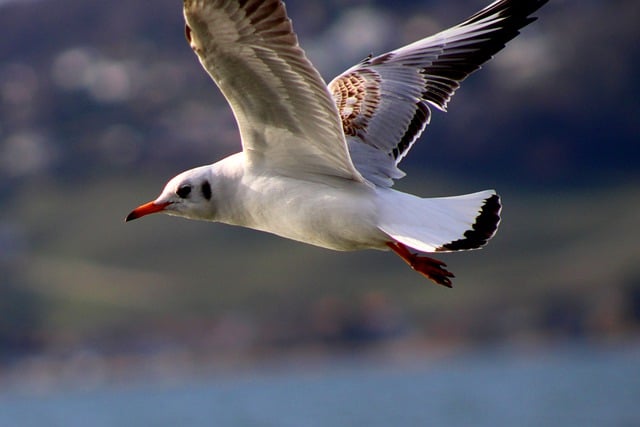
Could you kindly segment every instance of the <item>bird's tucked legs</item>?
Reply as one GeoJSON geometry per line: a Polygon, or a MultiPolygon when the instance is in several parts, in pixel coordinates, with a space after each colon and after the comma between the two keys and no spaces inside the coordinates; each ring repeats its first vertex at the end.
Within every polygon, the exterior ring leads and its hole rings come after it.
{"type": "Polygon", "coordinates": [[[441,261],[422,255],[411,252],[407,246],[398,242],[395,241],[387,243],[391,250],[401,257],[411,268],[440,285],[451,288],[453,282],[449,279],[454,277],[454,274],[445,269],[446,264],[441,261]]]}

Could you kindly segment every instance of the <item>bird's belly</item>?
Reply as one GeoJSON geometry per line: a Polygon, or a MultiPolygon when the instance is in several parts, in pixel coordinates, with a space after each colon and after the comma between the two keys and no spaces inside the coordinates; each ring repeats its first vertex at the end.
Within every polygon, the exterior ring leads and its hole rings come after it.
{"type": "Polygon", "coordinates": [[[287,178],[268,178],[268,181],[252,181],[252,187],[262,190],[257,194],[248,187],[252,196],[243,199],[251,202],[245,203],[246,220],[239,225],[271,233],[294,240],[331,249],[344,251],[364,249],[384,249],[388,238],[377,226],[378,211],[376,207],[375,192],[364,184],[350,181],[340,180],[329,184],[304,181],[304,185],[300,185],[300,181],[287,178]]]}

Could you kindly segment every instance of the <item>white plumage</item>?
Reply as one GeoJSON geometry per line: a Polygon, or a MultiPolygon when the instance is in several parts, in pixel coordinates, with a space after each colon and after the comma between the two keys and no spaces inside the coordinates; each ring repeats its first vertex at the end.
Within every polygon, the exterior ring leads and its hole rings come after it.
{"type": "Polygon", "coordinates": [[[392,249],[413,268],[441,285],[451,286],[451,274],[440,261],[409,251],[433,252],[480,248],[495,234],[500,218],[500,200],[493,190],[455,197],[425,199],[391,189],[394,180],[405,175],[396,167],[422,133],[431,118],[430,106],[444,111],[458,84],[495,54],[526,25],[536,19],[529,16],[548,0],[498,0],[455,27],[391,52],[366,59],[340,75],[327,86],[300,48],[281,0],[184,0],[186,34],[190,45],[231,106],[241,133],[243,151],[210,165],[188,170],[170,180],[159,197],[129,213],[127,221],[156,212],[202,220],[215,221],[261,230],[306,243],[337,250],[392,249]]]}

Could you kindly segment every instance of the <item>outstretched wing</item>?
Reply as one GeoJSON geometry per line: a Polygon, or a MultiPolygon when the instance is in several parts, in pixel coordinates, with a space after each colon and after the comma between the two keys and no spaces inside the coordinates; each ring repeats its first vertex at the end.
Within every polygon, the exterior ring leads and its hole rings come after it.
{"type": "Polygon", "coordinates": [[[379,185],[390,186],[405,174],[396,167],[421,134],[430,120],[431,114],[430,105],[444,112],[449,101],[463,80],[504,47],[507,42],[519,34],[518,30],[537,19],[529,16],[549,0],[498,0],[458,25],[432,36],[380,56],[368,58],[337,77],[328,85],[339,111],[353,162],[364,177],[379,185]]]}
{"type": "Polygon", "coordinates": [[[279,0],[183,0],[187,39],[203,66],[218,86],[230,104],[239,126],[244,151],[250,164],[296,176],[313,174],[337,176],[362,181],[362,177],[351,161],[337,110],[325,83],[300,48],[283,3],[279,0]]]}

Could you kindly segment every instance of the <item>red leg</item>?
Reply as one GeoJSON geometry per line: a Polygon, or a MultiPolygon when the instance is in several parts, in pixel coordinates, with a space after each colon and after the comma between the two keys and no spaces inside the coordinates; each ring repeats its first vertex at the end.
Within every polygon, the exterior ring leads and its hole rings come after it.
{"type": "Polygon", "coordinates": [[[454,277],[454,274],[445,269],[446,264],[438,260],[411,252],[407,246],[401,243],[393,241],[386,244],[409,265],[414,270],[438,284],[450,288],[452,287],[452,281],[449,279],[454,277]]]}

